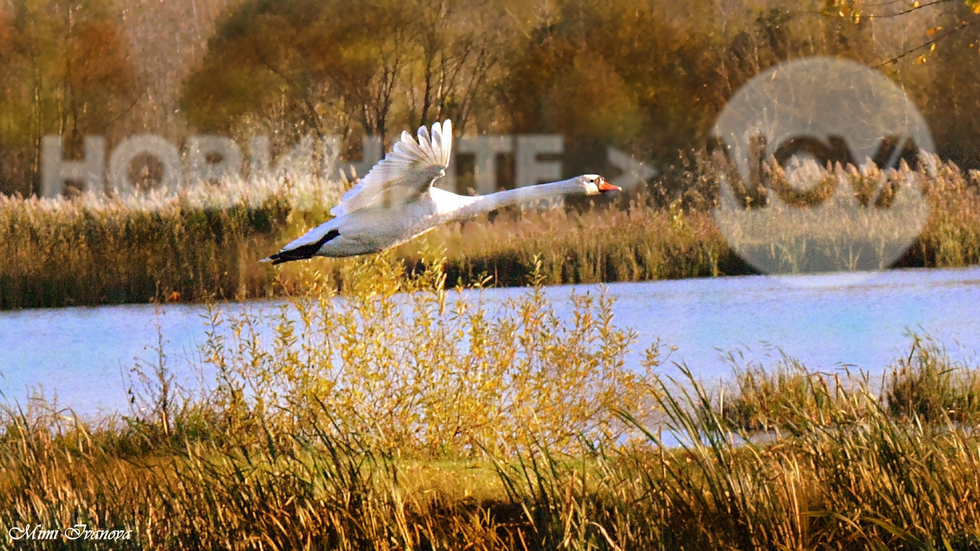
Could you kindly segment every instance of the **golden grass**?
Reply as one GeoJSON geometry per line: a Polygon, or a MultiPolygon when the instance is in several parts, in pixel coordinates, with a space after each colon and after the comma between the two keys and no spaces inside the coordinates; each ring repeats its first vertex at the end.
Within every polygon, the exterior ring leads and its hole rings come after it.
{"type": "MultiPolygon", "coordinates": [[[[491,319],[480,303],[478,289],[458,298],[444,288],[440,261],[430,257],[425,273],[408,277],[393,256],[383,255],[355,263],[344,276],[356,284],[341,298],[322,275],[285,310],[228,317],[212,308],[213,330],[200,358],[217,369],[209,389],[177,389],[167,384],[166,356],[142,368],[144,385],[133,390],[137,405],[130,416],[86,423],[40,403],[0,413],[0,526],[64,529],[77,524],[130,536],[125,540],[3,541],[16,548],[147,549],[728,549],[974,549],[980,546],[980,449],[977,368],[951,361],[935,342],[915,337],[911,352],[888,369],[881,389],[860,376],[829,378],[790,360],[779,370],[736,371],[729,392],[707,391],[691,375],[679,382],[623,370],[622,360],[630,335],[613,325],[606,300],[581,297],[570,320],[557,320],[540,297],[541,272],[530,290],[491,319]],[[668,448],[660,439],[669,433],[682,445],[668,448]]],[[[656,350],[649,350],[647,366],[656,368],[656,350]]]]}
{"type": "MultiPolygon", "coordinates": [[[[909,234],[902,216],[889,215],[889,209],[866,208],[846,216],[847,224],[808,219],[803,208],[782,219],[751,209],[722,232],[712,215],[722,177],[731,172],[701,157],[697,165],[667,183],[682,190],[674,201],[663,205],[646,193],[621,199],[623,203],[591,208],[513,211],[502,213],[492,223],[485,218],[440,228],[397,249],[399,258],[414,270],[429,248],[445,248],[447,281],[474,283],[489,275],[495,285],[523,285],[539,257],[546,284],[698,277],[753,273],[756,269],[744,259],[760,254],[776,271],[796,273],[817,270],[877,269],[892,264],[899,266],[954,267],[980,263],[980,194],[977,175],[965,175],[952,163],[928,171],[901,170],[884,173],[876,169],[820,171],[814,177],[850,185],[858,202],[869,202],[869,182],[886,181],[893,194],[898,181],[921,188],[928,203],[928,219],[920,235],[909,234]],[[880,252],[896,243],[903,245],[912,244],[897,260],[880,252]]],[[[174,300],[243,299],[302,294],[312,272],[328,275],[339,289],[352,283],[341,278],[353,261],[321,258],[274,267],[256,262],[323,220],[339,191],[335,185],[281,181],[250,190],[246,181],[172,200],[51,200],[0,198],[0,308],[174,300]]],[[[786,177],[777,169],[768,176],[775,186],[786,177]]],[[[823,207],[840,209],[830,200],[823,207]]]]}
{"type": "Polygon", "coordinates": [[[11,308],[161,301],[176,293],[182,298],[202,300],[213,296],[227,298],[262,296],[271,292],[274,276],[259,267],[262,250],[273,245],[268,233],[285,218],[285,212],[276,205],[254,209],[241,206],[223,209],[205,209],[176,204],[160,210],[131,210],[116,206],[96,208],[68,203],[47,209],[36,200],[0,200],[0,231],[4,258],[0,270],[0,308],[11,308]]]}

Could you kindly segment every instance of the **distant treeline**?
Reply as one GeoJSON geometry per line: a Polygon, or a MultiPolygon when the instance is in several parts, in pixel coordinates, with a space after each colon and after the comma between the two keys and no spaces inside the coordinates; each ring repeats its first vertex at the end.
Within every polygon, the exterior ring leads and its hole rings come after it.
{"type": "MultiPolygon", "coordinates": [[[[378,0],[327,1],[311,0],[180,0],[163,4],[142,0],[16,0],[0,8],[0,193],[38,193],[42,136],[62,135],[67,156],[81,156],[84,135],[105,135],[110,149],[127,136],[151,131],[179,143],[190,134],[270,135],[274,151],[286,151],[305,134],[342,135],[355,158],[360,135],[374,134],[389,140],[403,129],[451,117],[458,133],[558,133],[565,137],[564,170],[568,173],[603,170],[607,145],[668,168],[688,151],[703,145],[715,119],[728,98],[753,76],[784,60],[813,55],[844,56],[878,68],[905,88],[927,118],[942,157],[967,167],[980,166],[980,150],[975,145],[980,124],[980,68],[973,9],[962,2],[879,4],[771,1],[727,6],[702,0],[684,3],[647,0],[576,0],[559,2],[378,0]],[[916,47],[936,40],[936,49],[916,47]]],[[[147,157],[130,166],[132,178],[152,185],[159,164],[147,157]]]]}

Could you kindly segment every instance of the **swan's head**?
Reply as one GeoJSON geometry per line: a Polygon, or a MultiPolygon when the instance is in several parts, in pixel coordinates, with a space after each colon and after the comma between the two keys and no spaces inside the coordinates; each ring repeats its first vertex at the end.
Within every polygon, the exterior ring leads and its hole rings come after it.
{"type": "Polygon", "coordinates": [[[585,194],[590,196],[612,191],[621,191],[621,188],[610,184],[601,176],[593,174],[587,174],[578,177],[572,180],[584,188],[585,194]]]}

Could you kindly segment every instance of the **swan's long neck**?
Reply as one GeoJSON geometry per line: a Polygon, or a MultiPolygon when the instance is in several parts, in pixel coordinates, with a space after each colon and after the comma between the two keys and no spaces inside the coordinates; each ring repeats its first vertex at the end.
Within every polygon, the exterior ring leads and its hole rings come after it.
{"type": "Polygon", "coordinates": [[[523,187],[475,197],[469,197],[469,202],[457,211],[455,218],[460,219],[469,218],[505,207],[525,203],[558,198],[574,194],[580,194],[584,193],[582,186],[572,180],[565,180],[557,182],[523,187]]]}

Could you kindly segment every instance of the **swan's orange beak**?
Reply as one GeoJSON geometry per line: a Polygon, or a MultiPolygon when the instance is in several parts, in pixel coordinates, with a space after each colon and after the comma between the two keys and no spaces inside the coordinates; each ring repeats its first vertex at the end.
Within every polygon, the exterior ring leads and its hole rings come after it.
{"type": "Polygon", "coordinates": [[[599,192],[617,191],[621,191],[620,187],[609,184],[604,178],[600,177],[598,187],[599,192]]]}

